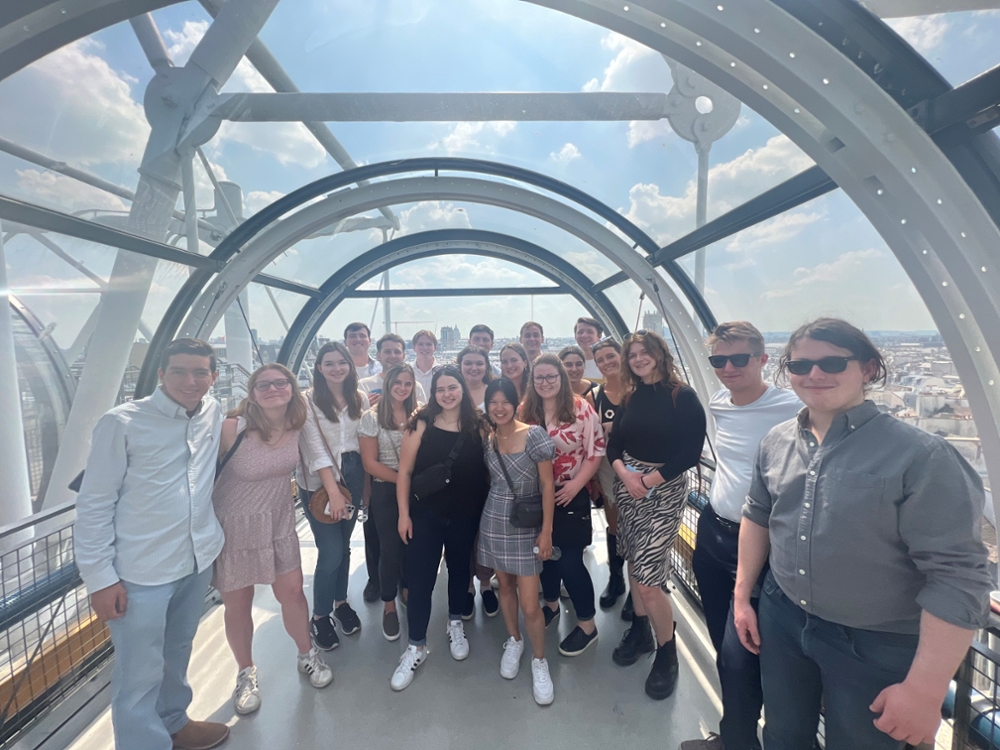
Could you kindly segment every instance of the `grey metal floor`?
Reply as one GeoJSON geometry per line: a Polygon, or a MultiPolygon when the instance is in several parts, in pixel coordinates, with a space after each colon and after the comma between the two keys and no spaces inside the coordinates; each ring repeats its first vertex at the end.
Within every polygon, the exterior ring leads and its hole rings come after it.
{"type": "MultiPolygon", "coordinates": [[[[560,657],[557,643],[576,624],[571,604],[564,600],[561,621],[547,633],[547,652],[556,695],[553,705],[543,708],[533,702],[529,659],[525,656],[517,680],[503,680],[497,671],[506,634],[501,616],[486,618],[478,604],[475,620],[465,623],[472,655],[461,663],[451,659],[446,640],[446,571],[442,571],[436,590],[429,636],[430,655],[407,690],[394,694],[388,683],[405,643],[405,616],[402,637],[393,644],[382,638],[380,627],[381,604],[364,605],[360,594],[367,580],[360,526],[352,542],[351,600],[364,623],[360,634],[342,638],[341,647],[325,656],[336,674],[334,684],[317,692],[295,669],[295,646],[283,629],[278,606],[268,587],[257,587],[255,655],[264,705],[254,716],[237,718],[230,701],[237,670],[224,636],[221,606],[207,612],[195,642],[190,677],[195,694],[191,717],[225,722],[232,727],[227,747],[240,750],[278,750],[327,746],[419,750],[458,748],[601,748],[607,750],[676,747],[681,740],[702,736],[717,725],[720,713],[714,658],[700,614],[680,590],[674,595],[682,673],[676,695],[659,703],[646,698],[642,686],[651,662],[644,660],[627,669],[612,664],[611,653],[625,629],[617,610],[598,613],[599,644],[578,658],[560,657]]],[[[105,750],[113,745],[109,708],[71,743],[72,750],[105,750]]],[[[599,593],[606,583],[603,522],[595,512],[595,545],[587,557],[599,593]]],[[[316,553],[308,530],[304,529],[302,550],[308,598],[316,553]]]]}

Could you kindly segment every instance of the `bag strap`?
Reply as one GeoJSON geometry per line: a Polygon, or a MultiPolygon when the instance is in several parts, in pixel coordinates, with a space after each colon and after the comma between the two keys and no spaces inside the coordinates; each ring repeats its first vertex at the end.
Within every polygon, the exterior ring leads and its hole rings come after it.
{"type": "Polygon", "coordinates": [[[515,500],[518,496],[504,461],[503,460],[496,440],[496,436],[494,434],[492,441],[494,452],[496,453],[502,472],[515,500]]]}
{"type": "Polygon", "coordinates": [[[449,471],[457,458],[462,448],[467,434],[463,431],[459,431],[459,437],[450,453],[444,462],[444,465],[449,471]]]}
{"type": "Polygon", "coordinates": [[[319,421],[319,417],[316,410],[315,404],[312,398],[307,395],[306,399],[310,406],[317,424],[317,428],[323,443],[340,478],[340,483],[347,484],[339,464],[330,447],[326,439],[319,421]]]}
{"type": "Polygon", "coordinates": [[[238,448],[244,439],[248,431],[245,428],[243,431],[239,432],[234,443],[224,456],[218,463],[215,475],[215,481],[217,482],[222,473],[223,470],[238,448]]]}

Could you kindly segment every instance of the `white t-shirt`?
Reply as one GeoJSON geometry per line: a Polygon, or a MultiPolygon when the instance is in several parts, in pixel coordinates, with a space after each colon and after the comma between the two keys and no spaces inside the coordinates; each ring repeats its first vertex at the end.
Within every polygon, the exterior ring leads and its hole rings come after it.
{"type": "Polygon", "coordinates": [[[595,382],[604,383],[604,376],[600,371],[594,359],[585,360],[584,378],[595,382]]]}
{"type": "Polygon", "coordinates": [[[791,390],[778,388],[769,385],[764,394],[754,402],[743,407],[732,404],[729,389],[723,389],[714,394],[710,400],[709,409],[716,425],[715,445],[718,462],[710,493],[711,505],[720,517],[739,523],[751,482],[754,459],[762,438],[776,425],[794,418],[804,405],[791,390]]]}
{"type": "Polygon", "coordinates": [[[430,368],[425,372],[418,368],[416,361],[412,364],[417,382],[423,389],[425,393],[430,391],[431,384],[435,371],[442,366],[435,358],[430,368]]]}
{"type": "Polygon", "coordinates": [[[359,379],[367,378],[382,371],[382,367],[379,361],[369,357],[368,364],[362,367],[356,367],[357,372],[359,379]]]}
{"type": "MultiPolygon", "coordinates": [[[[375,393],[382,394],[384,383],[384,379],[381,374],[377,374],[361,379],[358,384],[358,389],[369,396],[375,393]]],[[[425,391],[419,382],[415,382],[415,389],[418,404],[422,405],[426,403],[425,391]]]]}

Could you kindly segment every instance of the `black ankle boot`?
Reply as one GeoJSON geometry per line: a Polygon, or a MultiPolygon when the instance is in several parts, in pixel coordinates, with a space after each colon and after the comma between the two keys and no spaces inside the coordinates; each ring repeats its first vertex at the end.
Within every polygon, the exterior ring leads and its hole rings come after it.
{"type": "MultiPolygon", "coordinates": [[[[679,668],[676,647],[676,636],[657,648],[654,663],[645,683],[645,693],[654,700],[663,700],[672,695],[676,687],[679,672],[679,668]]],[[[676,633],[676,624],[674,629],[676,633]]]]}
{"type": "Polygon", "coordinates": [[[613,651],[613,661],[620,666],[628,666],[633,664],[644,654],[652,652],[656,647],[648,617],[635,615],[631,627],[626,630],[620,643],[613,651]]]}
{"type": "Polygon", "coordinates": [[[634,615],[632,592],[630,590],[621,609],[621,620],[632,623],[634,615]]]}
{"type": "Polygon", "coordinates": [[[615,535],[607,534],[607,543],[610,575],[608,583],[601,595],[599,602],[602,609],[610,609],[614,607],[620,597],[625,593],[626,589],[623,573],[623,559],[617,555],[615,535]]]}

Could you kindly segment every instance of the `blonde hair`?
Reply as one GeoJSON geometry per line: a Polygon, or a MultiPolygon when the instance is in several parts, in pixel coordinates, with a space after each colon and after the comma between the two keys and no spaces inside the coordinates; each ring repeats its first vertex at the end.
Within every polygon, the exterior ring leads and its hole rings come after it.
{"type": "Polygon", "coordinates": [[[255,386],[263,372],[270,370],[276,370],[288,379],[291,392],[291,398],[286,408],[286,428],[296,431],[301,429],[306,419],[306,405],[296,378],[288,368],[278,363],[270,363],[259,367],[250,377],[247,383],[248,396],[226,416],[233,417],[243,417],[246,422],[246,431],[257,431],[264,443],[270,439],[271,429],[264,416],[263,411],[254,398],[255,386]]]}

